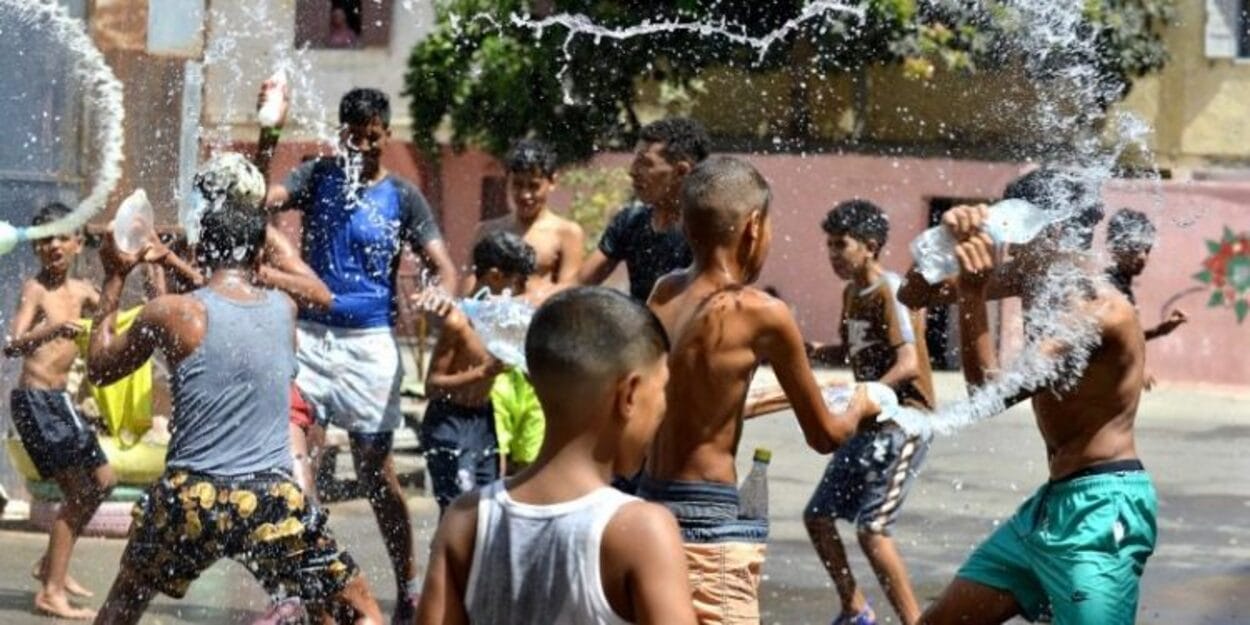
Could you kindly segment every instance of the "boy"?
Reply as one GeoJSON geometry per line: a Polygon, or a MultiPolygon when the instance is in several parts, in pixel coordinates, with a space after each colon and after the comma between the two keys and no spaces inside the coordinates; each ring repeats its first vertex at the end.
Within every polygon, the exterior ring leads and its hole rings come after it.
{"type": "Polygon", "coordinates": [[[228,201],[204,215],[197,254],[211,275],[205,287],[188,294],[161,296],[144,305],[131,329],[120,336],[111,330],[125,279],[138,258],[121,254],[108,239],[100,251],[106,279],[90,346],[87,374],[94,384],[106,384],[128,373],[159,349],[172,369],[174,414],[165,474],[135,507],[136,521],[122,559],[120,571],[97,622],[103,624],[136,623],[156,591],[180,598],[199,574],[223,556],[238,559],[275,595],[299,595],[314,612],[333,606],[353,610],[360,623],[381,623],[381,615],[365,581],[349,555],[340,550],[325,525],[325,514],[309,504],[292,478],[287,412],[289,384],[295,373],[295,305],[288,296],[259,286],[255,272],[265,240],[265,217],[258,204],[228,201]]]}
{"type": "Polygon", "coordinates": [[[449,509],[436,534],[417,621],[421,625],[510,623],[514,625],[622,623],[690,625],[694,622],[676,524],[664,508],[639,501],[608,486],[613,473],[635,473],[664,413],[667,337],[652,313],[620,293],[601,288],[573,288],[554,295],[535,315],[526,337],[526,356],[532,379],[548,418],[547,435],[537,461],[519,475],[458,499],[449,509]]]}
{"type": "MultiPolygon", "coordinates": [[[[400,599],[395,617],[400,622],[410,621],[418,584],[411,521],[392,458],[394,431],[403,424],[399,394],[402,378],[399,348],[394,336],[400,254],[406,244],[438,277],[441,288],[453,293],[457,284],[456,272],[431,211],[416,186],[388,172],[382,165],[382,153],[391,135],[389,98],[379,90],[363,88],[346,93],[339,103],[341,158],[314,159],[293,170],[284,184],[270,185],[266,205],[273,211],[302,210],[302,256],[335,296],[329,311],[300,310],[297,387],[322,423],[329,421],[348,431],[357,476],[368,495],[390,558],[400,599]]],[[[278,139],[278,127],[262,129],[257,160],[266,164],[278,139]]]]}
{"type": "MultiPolygon", "coordinates": [[[[36,568],[36,577],[43,582],[34,599],[35,611],[60,618],[89,619],[96,615],[93,611],[73,605],[66,595],[92,596],[67,574],[73,547],[81,531],[117,482],[92,428],[79,415],[66,389],[68,374],[78,353],[73,339],[84,331],[77,321],[85,309],[96,307],[100,296],[90,283],[69,277],[70,269],[83,244],[82,234],[76,233],[32,241],[41,268],[38,273],[24,283],[4,351],[6,357],[24,357],[18,385],[10,394],[11,418],[25,449],[43,479],[55,480],[63,495],[63,503],[49,533],[48,548],[36,568]]],[[[71,213],[70,207],[53,202],[41,208],[32,219],[32,226],[53,222],[71,213]]]]}
{"type": "MultiPolygon", "coordinates": [[[[1133,305],[1137,304],[1133,288],[1133,280],[1143,272],[1156,239],[1156,228],[1144,213],[1126,207],[1115,212],[1107,224],[1107,248],[1112,260],[1112,265],[1106,269],[1107,278],[1133,305]]],[[[1144,332],[1147,341],[1166,336],[1188,320],[1186,314],[1179,310],[1173,310],[1165,321],[1144,332]]]]}
{"type": "Polygon", "coordinates": [[[687,267],[691,261],[691,251],[679,225],[681,213],[680,201],[682,181],[691,169],[708,157],[710,141],[701,123],[685,118],[669,118],[649,124],[641,130],[630,174],[637,201],[623,208],[614,216],[602,235],[597,249],[583,264],[578,274],[579,284],[602,284],[622,261],[627,266],[630,295],[640,302],[646,302],[657,280],[669,272],[687,267]]]}
{"type": "MultiPolygon", "coordinates": [[[[507,231],[523,237],[526,243],[533,247],[537,259],[535,269],[526,286],[529,293],[546,295],[556,288],[573,284],[584,255],[584,233],[580,225],[553,212],[547,204],[549,194],[554,190],[556,181],[556,156],[549,146],[539,141],[526,139],[516,142],[505,159],[508,193],[512,206],[511,214],[480,224],[476,239],[495,231],[507,231]]],[[[472,296],[478,287],[471,276],[467,281],[466,294],[472,296]]]]}
{"type": "MultiPolygon", "coordinates": [[[[421,424],[420,435],[436,500],[442,514],[453,500],[462,493],[497,480],[500,468],[495,416],[491,393],[496,376],[503,371],[503,364],[489,353],[464,313],[453,305],[436,307],[444,319],[443,329],[433,350],[426,388],[430,401],[421,424]]],[[[495,229],[480,239],[473,249],[473,266],[478,285],[497,295],[508,289],[519,295],[525,291],[527,280],[535,270],[535,250],[513,233],[495,229]]]]}
{"type": "Polygon", "coordinates": [[[1096,192],[1068,172],[1042,168],[1010,184],[1005,195],[1063,215],[1029,244],[1012,247],[1013,262],[995,272],[993,242],[981,229],[986,217],[985,206],[956,207],[942,218],[955,240],[962,270],[956,285],[965,377],[971,388],[995,382],[998,366],[989,329],[986,301],[995,296],[1018,296],[1022,300],[1027,336],[1053,370],[1039,380],[1006,391],[1005,406],[1030,398],[1047,451],[1050,480],[970,556],[951,584],[920,620],[927,624],[1003,623],[1018,614],[1032,621],[1048,611],[1058,625],[1093,623],[1124,624],[1135,622],[1140,574],[1155,545],[1157,501],[1151,481],[1137,457],[1133,424],[1143,384],[1144,336],[1130,301],[1104,281],[1093,278],[1102,270],[1091,266],[1089,248],[1102,211],[1096,192]],[[998,283],[991,295],[991,278],[998,283]]]}
{"type": "Polygon", "coordinates": [[[759,614],[757,593],[767,534],[767,519],[740,519],[734,457],[742,431],[744,404],[753,373],[761,359],[770,362],[791,404],[809,445],[821,454],[830,453],[850,437],[861,421],[880,412],[860,388],[844,415],[829,414],[805,354],[804,343],[788,306],[750,286],[760,274],[771,240],[768,184],[751,165],[734,157],[712,157],[694,167],[682,185],[682,225],[694,253],[691,268],[665,276],[657,283],[649,303],[672,339],[669,365],[672,376],[667,388],[668,413],[651,447],[638,491],[642,498],[663,503],[677,516],[691,573],[694,603],[701,623],[758,622],[759,614]]]}
{"type": "MultiPolygon", "coordinates": [[[[804,519],[809,536],[838,590],[842,613],[832,621],[836,625],[873,625],[877,620],[853,576],[834,521],[839,518],[856,523],[859,542],[892,605],[904,625],[913,625],[921,613],[910,584],[905,565],[889,532],[929,446],[924,438],[908,435],[889,421],[856,435],[835,453],[805,510],[804,519]]],[[[841,345],[815,348],[814,360],[840,350],[849,362],[857,382],[876,381],[893,388],[902,405],[930,411],[935,407],[932,379],[925,344],[922,318],[897,302],[899,276],[884,269],[878,259],[888,237],[889,219],[879,207],[865,200],[851,200],[830,210],[823,223],[829,260],[836,275],[845,282],[840,330],[841,345]]]]}

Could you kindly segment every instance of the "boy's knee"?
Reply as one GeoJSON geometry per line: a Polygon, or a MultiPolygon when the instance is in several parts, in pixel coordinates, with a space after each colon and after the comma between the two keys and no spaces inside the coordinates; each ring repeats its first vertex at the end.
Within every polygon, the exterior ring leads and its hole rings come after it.
{"type": "Polygon", "coordinates": [[[857,537],[860,544],[865,550],[876,547],[883,541],[889,540],[889,535],[884,527],[870,523],[857,525],[857,537]]]}
{"type": "Polygon", "coordinates": [[[832,532],[836,532],[836,520],[831,516],[814,511],[809,509],[803,513],[803,521],[810,535],[825,534],[832,532]]]}

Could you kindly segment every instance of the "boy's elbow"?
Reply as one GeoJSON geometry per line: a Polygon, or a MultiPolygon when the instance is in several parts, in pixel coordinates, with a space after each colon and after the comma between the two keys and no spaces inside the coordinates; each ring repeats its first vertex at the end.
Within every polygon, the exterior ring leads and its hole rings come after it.
{"type": "Polygon", "coordinates": [[[806,437],[807,445],[819,454],[826,455],[832,453],[836,450],[838,446],[835,440],[827,434],[822,432],[809,434],[806,437]]]}

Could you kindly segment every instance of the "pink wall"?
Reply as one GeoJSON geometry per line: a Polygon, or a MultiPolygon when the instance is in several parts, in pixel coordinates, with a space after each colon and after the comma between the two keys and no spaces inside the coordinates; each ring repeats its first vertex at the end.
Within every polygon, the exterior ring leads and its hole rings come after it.
{"type": "MultiPolygon", "coordinates": [[[[881,205],[891,217],[891,234],[882,258],[887,267],[901,273],[911,264],[907,243],[927,225],[930,201],[935,198],[994,198],[1025,166],[1007,163],[826,154],[808,156],[786,155],[746,155],[766,177],[773,189],[774,246],[759,285],[775,287],[793,305],[805,335],[816,340],[834,339],[842,286],[829,268],[819,223],[826,211],[840,201],[860,196],[881,205]]],[[[1236,231],[1250,230],[1250,184],[1219,182],[1166,182],[1149,187],[1119,180],[1106,189],[1108,212],[1125,205],[1146,211],[1159,227],[1159,239],[1150,265],[1136,284],[1143,324],[1152,325],[1160,319],[1160,307],[1168,298],[1199,284],[1191,278],[1206,255],[1205,239],[1217,239],[1225,225],[1236,231]]],[[[1206,309],[1208,292],[1189,294],[1177,304],[1190,315],[1191,323],[1149,345],[1149,368],[1161,381],[1250,385],[1250,325],[1238,325],[1230,309],[1206,309]]],[[[387,163],[420,180],[441,217],[441,225],[455,260],[465,263],[481,208],[483,176],[502,174],[499,164],[484,153],[444,151],[437,175],[401,143],[387,163]]],[[[607,154],[594,159],[598,166],[628,166],[629,155],[607,154]]],[[[1008,303],[1003,308],[1004,328],[1018,328],[1018,306],[1008,303]]],[[[557,193],[552,200],[557,209],[567,205],[569,195],[557,193]]]]}

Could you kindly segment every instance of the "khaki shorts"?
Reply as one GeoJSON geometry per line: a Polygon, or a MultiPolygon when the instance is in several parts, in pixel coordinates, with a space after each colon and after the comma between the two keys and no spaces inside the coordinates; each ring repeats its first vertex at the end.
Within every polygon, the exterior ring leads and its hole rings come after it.
{"type": "Polygon", "coordinates": [[[760,620],[758,592],[766,546],[760,543],[726,542],[722,543],[687,543],[683,545],[689,570],[689,576],[693,594],[693,602],[700,625],[735,625],[758,624],[760,620]]]}

